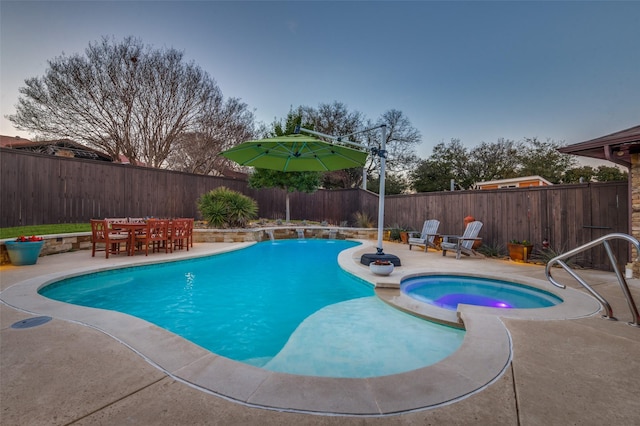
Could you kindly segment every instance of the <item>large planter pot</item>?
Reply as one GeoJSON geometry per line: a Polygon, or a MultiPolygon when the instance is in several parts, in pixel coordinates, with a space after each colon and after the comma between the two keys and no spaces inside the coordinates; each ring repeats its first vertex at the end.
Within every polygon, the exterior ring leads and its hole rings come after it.
{"type": "Polygon", "coordinates": [[[402,243],[407,244],[408,244],[409,236],[409,232],[405,231],[401,231],[400,234],[400,238],[402,243]]]}
{"type": "Polygon", "coordinates": [[[383,265],[375,264],[375,262],[371,262],[369,265],[370,271],[377,275],[386,276],[390,275],[393,271],[394,270],[394,266],[392,263],[387,265],[383,265]]]}
{"type": "Polygon", "coordinates": [[[45,241],[20,242],[14,241],[7,241],[5,244],[8,254],[12,264],[18,266],[36,264],[38,258],[45,241]]]}
{"type": "Polygon", "coordinates": [[[528,262],[530,256],[533,249],[533,245],[524,245],[520,244],[508,243],[509,256],[512,260],[522,262],[528,262]]]}

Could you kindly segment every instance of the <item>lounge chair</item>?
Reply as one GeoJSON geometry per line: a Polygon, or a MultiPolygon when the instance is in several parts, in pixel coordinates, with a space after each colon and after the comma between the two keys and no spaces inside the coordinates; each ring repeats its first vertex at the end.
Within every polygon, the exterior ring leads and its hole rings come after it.
{"type": "Polygon", "coordinates": [[[461,236],[443,236],[444,239],[440,245],[443,251],[443,256],[445,256],[448,250],[456,250],[456,259],[460,259],[462,253],[468,256],[472,254],[477,255],[476,251],[472,249],[475,241],[482,240],[477,236],[483,225],[483,223],[479,221],[475,221],[468,224],[463,235],[461,236]]]}
{"type": "Polygon", "coordinates": [[[438,229],[440,222],[434,219],[424,221],[422,232],[418,235],[412,236],[411,234],[408,242],[410,251],[413,245],[420,246],[424,246],[425,253],[428,249],[428,247],[437,248],[434,242],[438,229]]]}

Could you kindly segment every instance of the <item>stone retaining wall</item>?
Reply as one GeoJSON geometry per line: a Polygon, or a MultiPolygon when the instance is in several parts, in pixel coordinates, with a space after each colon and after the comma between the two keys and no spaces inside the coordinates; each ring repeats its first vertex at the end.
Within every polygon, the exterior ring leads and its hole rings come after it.
{"type": "MultiPolygon", "coordinates": [[[[60,253],[72,251],[91,249],[91,235],[90,231],[85,233],[80,233],[52,235],[43,236],[44,244],[40,256],[60,253]]],[[[13,238],[0,241],[0,265],[9,264],[10,260],[4,242],[7,241],[13,241],[13,238]]]]}
{"type": "Polygon", "coordinates": [[[241,229],[194,229],[194,242],[258,242],[271,240],[304,238],[315,239],[377,239],[377,230],[373,229],[354,228],[322,227],[271,227],[269,228],[241,229]],[[302,232],[302,236],[298,236],[298,230],[302,232]]]}
{"type": "MultiPolygon", "coordinates": [[[[299,238],[298,229],[302,232],[305,238],[326,239],[330,238],[339,239],[377,239],[377,229],[325,227],[274,227],[272,228],[240,229],[194,229],[194,242],[257,242],[270,240],[272,235],[274,240],[299,238]]],[[[54,235],[47,235],[43,236],[45,243],[41,252],[41,256],[79,250],[91,250],[91,232],[54,235]]],[[[13,241],[14,239],[0,240],[0,265],[9,264],[10,260],[3,241],[13,241]]]]}

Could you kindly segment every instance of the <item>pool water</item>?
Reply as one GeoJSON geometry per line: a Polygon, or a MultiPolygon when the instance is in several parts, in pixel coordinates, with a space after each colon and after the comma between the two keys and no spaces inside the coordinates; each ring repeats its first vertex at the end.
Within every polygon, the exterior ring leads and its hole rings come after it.
{"type": "Polygon", "coordinates": [[[439,361],[457,350],[464,336],[463,331],[428,322],[393,309],[377,299],[370,284],[343,271],[337,264],[337,254],[360,243],[341,240],[282,240],[256,244],[244,249],[203,258],[101,272],[64,280],[45,287],[39,291],[44,296],[64,302],[126,313],[146,320],[181,336],[219,355],[267,369],[295,374],[335,377],[371,377],[397,373],[427,366],[439,361]]]}
{"type": "Polygon", "coordinates": [[[520,309],[541,308],[553,306],[563,302],[563,300],[549,292],[528,286],[505,281],[475,277],[447,275],[436,275],[415,277],[404,280],[401,284],[401,291],[411,297],[438,307],[450,310],[457,310],[459,304],[466,304],[499,308],[515,308],[520,309]]]}

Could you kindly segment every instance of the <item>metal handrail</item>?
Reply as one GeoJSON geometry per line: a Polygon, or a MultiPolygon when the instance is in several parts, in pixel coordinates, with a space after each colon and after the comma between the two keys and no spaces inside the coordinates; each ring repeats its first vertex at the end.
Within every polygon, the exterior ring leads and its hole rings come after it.
{"type": "Polygon", "coordinates": [[[564,261],[564,260],[601,244],[604,246],[612,265],[622,290],[626,298],[633,320],[627,324],[640,328],[640,316],[634,300],[630,292],[625,278],[618,266],[616,257],[612,250],[608,241],[615,239],[622,239],[627,241],[635,246],[636,252],[640,254],[640,242],[632,236],[621,233],[612,233],[596,239],[590,242],[553,258],[546,265],[545,273],[548,280],[557,287],[565,289],[566,286],[556,281],[552,276],[551,269],[555,264],[559,265],[595,297],[603,306],[606,312],[603,318],[613,320],[617,320],[613,315],[613,311],[609,303],[570,268],[564,261]]]}

